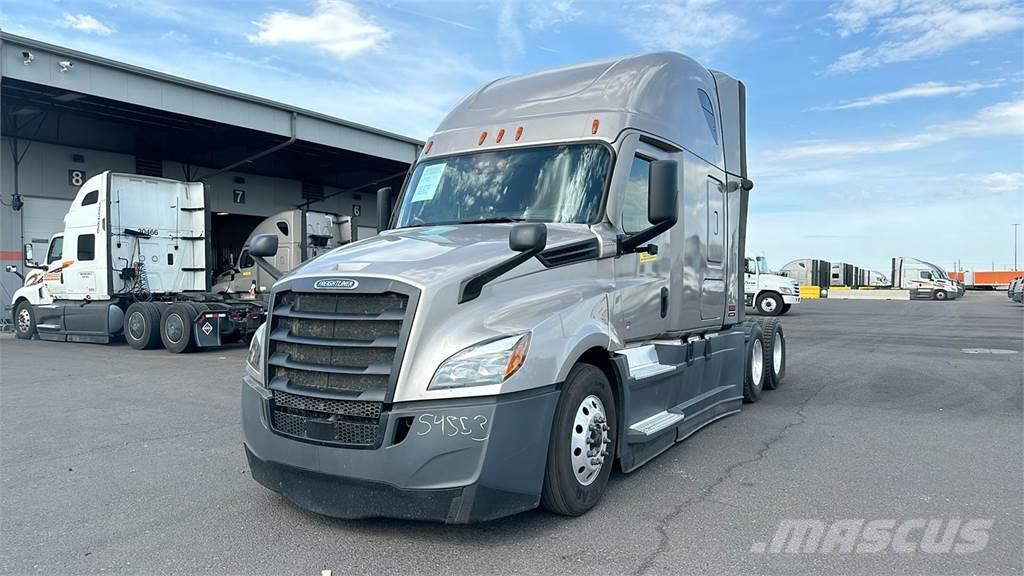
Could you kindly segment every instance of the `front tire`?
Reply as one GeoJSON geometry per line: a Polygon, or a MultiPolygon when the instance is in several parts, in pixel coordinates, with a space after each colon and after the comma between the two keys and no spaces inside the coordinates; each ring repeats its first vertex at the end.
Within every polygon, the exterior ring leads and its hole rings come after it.
{"type": "Polygon", "coordinates": [[[164,309],[161,320],[160,337],[165,348],[169,351],[175,353],[192,352],[195,348],[195,342],[192,325],[197,315],[196,309],[187,303],[174,303],[164,309]]]}
{"type": "Polygon", "coordinates": [[[14,318],[15,335],[17,339],[30,340],[36,335],[36,326],[32,306],[27,300],[23,300],[15,307],[14,318]]]}
{"type": "Polygon", "coordinates": [[[617,426],[614,397],[607,377],[602,370],[592,365],[580,363],[574,366],[568,376],[556,411],[552,435],[549,443],[541,505],[546,510],[560,515],[579,516],[590,510],[603,497],[614,460],[617,426]]]}
{"type": "Polygon", "coordinates": [[[781,313],[782,315],[786,314],[791,310],[792,306],[792,304],[785,303],[787,304],[783,304],[781,313]]]}
{"type": "Polygon", "coordinates": [[[752,323],[746,344],[746,355],[744,365],[743,401],[747,403],[753,403],[758,401],[764,386],[766,372],[764,362],[764,343],[763,332],[759,324],[752,323]]]}
{"type": "Polygon", "coordinates": [[[946,291],[944,290],[938,290],[934,292],[934,299],[939,301],[943,301],[947,299],[948,295],[946,291]]]}
{"type": "Polygon", "coordinates": [[[772,292],[767,292],[762,294],[756,299],[756,308],[760,314],[767,316],[776,316],[782,313],[784,302],[779,294],[772,292]]]}

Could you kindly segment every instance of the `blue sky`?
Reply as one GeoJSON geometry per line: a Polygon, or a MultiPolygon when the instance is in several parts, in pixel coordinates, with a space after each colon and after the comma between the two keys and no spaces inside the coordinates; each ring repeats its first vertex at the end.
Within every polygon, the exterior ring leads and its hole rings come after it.
{"type": "Polygon", "coordinates": [[[0,9],[0,27],[8,31],[425,139],[450,107],[479,85],[497,77],[587,60],[650,50],[675,49],[744,80],[748,88],[748,130],[751,177],[756,183],[750,212],[748,251],[765,255],[777,266],[797,257],[817,257],[885,270],[892,255],[917,256],[950,268],[957,258],[969,268],[1009,267],[1013,257],[1013,222],[1024,222],[1024,3],[1001,0],[838,0],[834,2],[736,2],[705,0],[638,2],[550,0],[496,1],[353,1],[199,2],[164,0],[108,0],[72,2],[6,0],[0,9]]]}

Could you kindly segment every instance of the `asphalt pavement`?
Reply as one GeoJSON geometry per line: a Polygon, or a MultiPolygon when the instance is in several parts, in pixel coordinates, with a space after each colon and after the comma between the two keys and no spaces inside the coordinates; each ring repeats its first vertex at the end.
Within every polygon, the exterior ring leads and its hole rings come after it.
{"type": "Polygon", "coordinates": [[[442,574],[704,574],[708,573],[851,574],[1021,574],[1024,570],[1024,472],[1022,393],[1024,386],[1024,309],[999,293],[970,293],[959,301],[806,301],[782,319],[789,345],[788,375],[782,386],[738,414],[713,424],[630,475],[614,473],[604,500],[586,516],[570,519],[535,511],[481,525],[451,526],[385,520],[341,521],[303,512],[249,478],[241,443],[239,402],[243,347],[176,356],[161,350],[138,352],[127,347],[19,341],[0,335],[0,573],[265,574],[442,574]],[[842,523],[892,522],[910,548],[893,544],[878,552],[771,549],[777,530],[791,521],[808,521],[827,530],[842,523]],[[953,523],[983,527],[966,549],[944,551],[918,545],[926,522],[953,523]]]}

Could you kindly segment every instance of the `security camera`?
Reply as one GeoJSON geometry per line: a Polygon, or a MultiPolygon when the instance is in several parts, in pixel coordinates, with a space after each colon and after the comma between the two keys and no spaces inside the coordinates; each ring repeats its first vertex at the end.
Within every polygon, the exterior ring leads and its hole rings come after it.
{"type": "Polygon", "coordinates": [[[23,58],[23,64],[27,66],[31,64],[35,57],[31,52],[27,50],[22,50],[21,54],[23,58]]]}
{"type": "Polygon", "coordinates": [[[58,65],[61,72],[66,72],[73,68],[74,63],[70,61],[59,61],[58,65]]]}

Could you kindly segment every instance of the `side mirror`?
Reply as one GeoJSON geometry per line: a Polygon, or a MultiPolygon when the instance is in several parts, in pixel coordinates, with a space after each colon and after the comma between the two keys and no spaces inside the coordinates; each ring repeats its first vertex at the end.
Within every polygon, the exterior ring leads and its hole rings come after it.
{"type": "Polygon", "coordinates": [[[278,238],[276,234],[261,234],[252,238],[249,243],[249,253],[257,265],[264,270],[272,277],[276,280],[282,277],[283,273],[264,258],[276,255],[278,248],[278,238]]]}
{"type": "Polygon", "coordinates": [[[278,250],[278,239],[277,235],[271,234],[263,234],[253,237],[249,244],[249,253],[254,256],[267,257],[275,256],[278,250]]]}
{"type": "Polygon", "coordinates": [[[32,243],[26,243],[23,247],[23,262],[26,264],[34,264],[33,247],[32,243]]]}
{"type": "Polygon", "coordinates": [[[545,248],[547,237],[547,229],[545,225],[541,223],[531,223],[527,224],[519,224],[513,227],[509,236],[509,248],[516,252],[540,252],[545,248]]]}
{"type": "Polygon", "coordinates": [[[392,187],[382,187],[377,192],[377,204],[378,226],[377,224],[378,233],[382,232],[390,226],[392,211],[392,187]]]}
{"type": "Polygon", "coordinates": [[[620,238],[619,253],[630,253],[638,251],[640,247],[650,240],[674,226],[678,219],[678,166],[676,161],[670,160],[652,161],[650,165],[648,199],[648,220],[652,226],[635,234],[620,238]]]}

